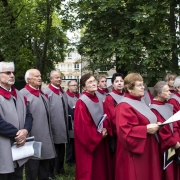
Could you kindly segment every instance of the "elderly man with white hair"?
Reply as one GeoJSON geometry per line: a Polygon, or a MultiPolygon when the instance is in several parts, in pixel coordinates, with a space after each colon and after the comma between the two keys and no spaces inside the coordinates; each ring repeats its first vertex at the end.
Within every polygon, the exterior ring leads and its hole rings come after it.
{"type": "Polygon", "coordinates": [[[25,142],[27,136],[31,129],[33,119],[26,105],[25,99],[22,94],[13,87],[15,80],[14,72],[15,68],[13,62],[0,62],[0,180],[23,180],[23,165],[28,159],[23,159],[13,162],[11,147],[12,143],[17,142],[18,146],[23,146],[25,142]]]}
{"type": "Polygon", "coordinates": [[[64,165],[65,147],[65,143],[69,142],[68,123],[68,100],[66,94],[62,89],[60,85],[61,85],[61,79],[62,81],[61,73],[58,71],[51,71],[50,76],[50,84],[44,91],[48,96],[49,97],[50,107],[51,124],[52,128],[53,139],[55,146],[57,157],[55,160],[51,160],[50,172],[50,176],[55,179],[53,171],[54,171],[54,166],[55,168],[57,173],[64,176],[68,176],[67,175],[64,170],[64,165]]]}
{"type": "Polygon", "coordinates": [[[30,111],[32,114],[34,119],[32,129],[30,135],[35,137],[35,141],[43,142],[42,143],[41,156],[42,157],[37,159],[33,158],[29,159],[25,166],[26,180],[36,180],[38,177],[38,180],[43,180],[48,179],[49,175],[49,159],[54,158],[55,156],[55,151],[51,133],[49,103],[47,96],[41,91],[40,87],[42,83],[41,79],[41,75],[38,69],[31,69],[26,72],[25,77],[26,85],[20,92],[25,96],[26,96],[30,111]]]}

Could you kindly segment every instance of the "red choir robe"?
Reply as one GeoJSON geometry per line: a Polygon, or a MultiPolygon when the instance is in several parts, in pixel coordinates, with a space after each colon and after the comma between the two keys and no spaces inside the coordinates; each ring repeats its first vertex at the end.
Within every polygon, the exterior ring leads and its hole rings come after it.
{"type": "MultiPolygon", "coordinates": [[[[168,101],[168,103],[172,104],[173,106],[173,114],[174,114],[180,110],[180,106],[179,102],[175,99],[174,98],[170,98],[168,101]]],[[[179,139],[179,143],[180,141],[180,121],[177,121],[177,123],[179,127],[179,137],[178,135],[179,139]]],[[[178,92],[174,91],[174,94],[178,96],[179,98],[180,96],[180,94],[178,92]]]]}
{"type": "Polygon", "coordinates": [[[172,93],[176,92],[174,90],[170,90],[171,94],[172,93]]]}
{"type": "MultiPolygon", "coordinates": [[[[115,101],[111,95],[107,95],[105,101],[104,100],[103,104],[104,110],[106,115],[107,114],[108,119],[111,123],[113,134],[113,135],[117,136],[116,127],[115,111],[115,109],[117,105],[116,101],[115,101]]],[[[121,93],[114,89],[111,91],[118,95],[123,96],[124,93],[121,93]]]]}
{"type": "MultiPolygon", "coordinates": [[[[168,103],[172,104],[173,106],[173,112],[174,114],[180,110],[180,106],[179,102],[175,99],[174,98],[170,98],[168,101],[168,103]]],[[[178,127],[178,133],[177,133],[174,135],[175,137],[178,141],[179,143],[180,141],[180,121],[175,122],[177,123],[178,127]]],[[[177,180],[179,180],[180,178],[180,165],[176,166],[177,168],[176,174],[177,180]]],[[[173,93],[179,97],[180,97],[180,94],[178,92],[174,91],[173,93]]]]}
{"type": "MultiPolygon", "coordinates": [[[[83,101],[79,100],[78,100],[76,104],[74,118],[74,132],[76,160],[76,175],[75,179],[78,180],[111,180],[110,155],[109,148],[108,146],[107,137],[103,139],[102,134],[97,131],[97,128],[91,116],[89,111],[83,101]]],[[[82,93],[85,94],[94,102],[98,102],[98,99],[96,95],[93,95],[86,92],[82,93]]],[[[105,128],[107,125],[105,121],[104,126],[105,128]]]]}
{"type": "MultiPolygon", "coordinates": [[[[116,108],[116,121],[118,140],[117,144],[116,165],[116,173],[115,180],[161,180],[162,169],[160,165],[159,149],[157,140],[154,135],[148,134],[146,126],[150,123],[148,119],[128,104],[123,102],[119,104],[116,108]]],[[[141,98],[135,97],[129,94],[125,94],[125,97],[135,100],[141,101],[141,98]]]]}
{"type": "MultiPolygon", "coordinates": [[[[107,118],[111,127],[113,127],[108,131],[110,131],[109,133],[110,135],[115,137],[115,141],[117,142],[116,124],[115,113],[115,109],[117,105],[116,101],[115,101],[111,95],[107,95],[105,101],[103,103],[104,111],[106,115],[107,113],[107,118]]],[[[115,153],[111,153],[111,158],[112,176],[114,180],[115,177],[115,170],[116,166],[115,168],[116,162],[116,150],[115,153]]],[[[118,95],[122,96],[125,93],[121,93],[114,89],[111,91],[118,95]]]]}
{"type": "Polygon", "coordinates": [[[107,88],[103,90],[99,88],[98,87],[97,91],[102,94],[109,93],[109,89],[107,88]]]}
{"type": "Polygon", "coordinates": [[[153,98],[153,97],[149,89],[148,88],[148,93],[151,100],[152,102],[153,98]]]}
{"type": "MultiPolygon", "coordinates": [[[[178,126],[176,122],[174,122],[173,125],[173,135],[171,129],[169,125],[165,125],[162,129],[158,131],[159,142],[160,142],[161,155],[162,169],[163,167],[163,160],[164,152],[170,148],[171,147],[175,146],[178,141],[176,138],[178,135],[178,126]]],[[[176,173],[177,167],[175,166],[177,166],[175,161],[173,161],[164,171],[163,169],[163,174],[162,179],[165,180],[173,180],[177,179],[177,171],[176,173]]],[[[156,116],[159,122],[163,123],[165,120],[155,109],[151,109],[152,111],[156,116]]],[[[163,105],[167,102],[161,102],[153,99],[152,104],[163,105]]]]}

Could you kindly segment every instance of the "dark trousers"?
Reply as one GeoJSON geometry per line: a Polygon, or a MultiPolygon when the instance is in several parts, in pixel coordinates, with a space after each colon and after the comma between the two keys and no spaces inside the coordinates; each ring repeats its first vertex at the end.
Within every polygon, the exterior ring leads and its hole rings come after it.
{"type": "Polygon", "coordinates": [[[65,145],[64,143],[62,144],[54,144],[55,146],[56,154],[57,154],[56,158],[50,160],[50,165],[49,169],[50,173],[49,171],[50,176],[54,176],[54,170],[55,168],[57,173],[62,173],[66,172],[64,170],[64,165],[65,149],[65,145]]]}
{"type": "Polygon", "coordinates": [[[25,166],[20,166],[22,167],[15,168],[15,172],[6,174],[0,174],[0,180],[23,180],[23,167],[25,166]]]}
{"type": "Polygon", "coordinates": [[[25,165],[26,180],[36,180],[38,177],[38,180],[48,180],[49,172],[49,160],[36,160],[30,159],[25,165]]]}
{"type": "Polygon", "coordinates": [[[74,142],[74,138],[70,138],[70,142],[66,144],[66,163],[69,165],[71,165],[75,163],[75,153],[74,142]]]}

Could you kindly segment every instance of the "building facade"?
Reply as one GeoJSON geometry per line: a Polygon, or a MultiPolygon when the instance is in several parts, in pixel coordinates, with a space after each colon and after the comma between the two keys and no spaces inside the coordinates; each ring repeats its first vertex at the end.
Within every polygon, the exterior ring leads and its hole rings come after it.
{"type": "Polygon", "coordinates": [[[65,58],[64,62],[59,63],[56,65],[56,69],[61,71],[62,75],[63,73],[63,78],[61,86],[62,86],[65,91],[67,88],[67,84],[69,80],[76,80],[78,83],[81,77],[81,57],[78,53],[77,51],[73,51],[69,53],[68,53],[66,57],[65,58]]]}

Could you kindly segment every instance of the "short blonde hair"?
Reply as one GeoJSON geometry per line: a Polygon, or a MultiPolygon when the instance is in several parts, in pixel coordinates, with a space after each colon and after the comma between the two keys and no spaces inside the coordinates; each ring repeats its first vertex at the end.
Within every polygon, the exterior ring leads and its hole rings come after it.
{"type": "Polygon", "coordinates": [[[102,75],[101,75],[97,77],[98,84],[100,81],[100,80],[104,78],[107,79],[106,76],[102,75]]]}
{"type": "Polygon", "coordinates": [[[165,80],[167,82],[171,80],[175,80],[175,79],[177,76],[177,74],[173,73],[168,73],[165,77],[164,81],[165,80]]]}
{"type": "Polygon", "coordinates": [[[127,92],[128,92],[128,89],[132,89],[130,90],[134,89],[135,85],[135,81],[143,81],[143,80],[142,76],[138,73],[131,73],[127,75],[124,79],[124,91],[127,92]]]}

